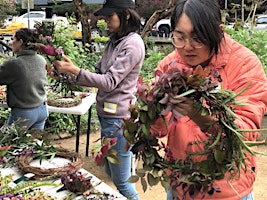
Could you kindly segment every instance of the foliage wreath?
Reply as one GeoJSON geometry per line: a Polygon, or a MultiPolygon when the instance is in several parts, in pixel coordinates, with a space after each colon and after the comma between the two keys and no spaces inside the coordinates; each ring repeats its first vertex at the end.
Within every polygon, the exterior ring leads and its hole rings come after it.
{"type": "Polygon", "coordinates": [[[75,95],[62,97],[61,95],[57,94],[48,93],[47,98],[47,104],[51,106],[58,107],[71,107],[76,106],[82,103],[82,97],[79,95],[75,95]]]}
{"type": "Polygon", "coordinates": [[[18,157],[16,159],[18,166],[19,169],[26,173],[33,173],[36,175],[33,177],[37,178],[50,177],[56,178],[54,177],[60,177],[68,172],[69,172],[70,168],[74,168],[78,169],[82,168],[83,162],[84,162],[82,156],[78,153],[62,148],[56,148],[56,153],[55,151],[56,156],[68,159],[72,162],[70,164],[61,167],[53,168],[47,168],[31,166],[30,163],[31,163],[33,159],[33,155],[30,153],[24,154],[26,155],[21,155],[18,157]]]}
{"type": "MultiPolygon", "coordinates": [[[[143,163],[143,169],[137,170],[137,175],[133,176],[128,180],[135,183],[140,178],[145,192],[147,186],[147,182],[151,186],[161,183],[164,188],[172,188],[174,192],[178,186],[182,186],[183,191],[183,195],[189,194],[192,198],[200,193],[204,196],[207,194],[211,195],[215,192],[219,192],[221,189],[214,185],[214,180],[220,180],[224,178],[226,173],[230,174],[230,179],[239,174],[242,167],[246,169],[246,165],[245,161],[247,153],[253,154],[257,153],[248,146],[257,144],[246,140],[244,132],[260,131],[258,130],[240,130],[235,123],[235,119],[239,119],[234,112],[234,105],[242,106],[243,104],[235,100],[236,97],[246,90],[248,86],[237,94],[227,90],[217,89],[221,81],[221,77],[216,69],[204,68],[198,66],[194,69],[183,69],[178,66],[173,66],[164,73],[157,71],[154,73],[160,78],[151,86],[145,86],[139,78],[137,96],[137,103],[130,106],[131,117],[125,120],[123,127],[125,137],[132,147],[132,152],[136,155],[137,159],[142,159],[143,163]],[[196,103],[196,111],[204,115],[209,115],[214,116],[215,120],[214,124],[211,123],[209,131],[205,133],[208,137],[208,141],[193,142],[188,145],[204,145],[204,151],[196,153],[188,152],[185,160],[178,159],[174,159],[170,150],[159,139],[160,133],[150,133],[151,127],[160,117],[164,120],[164,115],[170,112],[172,113],[171,120],[175,120],[182,115],[172,108],[170,102],[175,104],[183,95],[193,99],[196,103]],[[195,162],[194,156],[201,156],[207,158],[200,162],[195,162]],[[164,157],[158,152],[165,151],[164,157]],[[212,129],[218,130],[213,133],[212,129]],[[148,178],[146,183],[145,176],[148,178]]],[[[174,196],[178,196],[178,191],[174,196]]],[[[261,142],[256,143],[261,145],[261,142]]]]}

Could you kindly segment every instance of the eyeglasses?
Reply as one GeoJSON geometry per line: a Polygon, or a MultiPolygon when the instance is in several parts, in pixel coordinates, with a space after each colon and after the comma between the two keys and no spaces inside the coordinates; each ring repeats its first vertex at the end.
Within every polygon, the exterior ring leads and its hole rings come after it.
{"type": "Polygon", "coordinates": [[[197,48],[201,48],[205,45],[199,40],[200,39],[196,37],[188,39],[186,38],[181,37],[183,36],[173,36],[173,33],[171,36],[172,44],[177,48],[184,48],[184,47],[186,43],[186,41],[188,41],[192,47],[197,48]]]}

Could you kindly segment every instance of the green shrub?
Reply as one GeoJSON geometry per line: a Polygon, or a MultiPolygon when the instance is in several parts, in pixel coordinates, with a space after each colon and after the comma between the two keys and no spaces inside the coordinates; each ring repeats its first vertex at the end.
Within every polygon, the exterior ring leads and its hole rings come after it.
{"type": "Polygon", "coordinates": [[[149,56],[148,54],[144,61],[140,72],[140,76],[144,79],[142,80],[148,81],[154,78],[154,73],[153,73],[157,67],[158,63],[165,55],[164,53],[160,52],[152,52],[149,56]]]}

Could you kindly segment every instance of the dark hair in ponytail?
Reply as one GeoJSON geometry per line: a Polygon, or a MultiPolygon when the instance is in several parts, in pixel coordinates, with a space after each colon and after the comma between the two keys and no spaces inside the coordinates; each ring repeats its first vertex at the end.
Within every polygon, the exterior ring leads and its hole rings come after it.
{"type": "Polygon", "coordinates": [[[18,30],[17,30],[14,36],[17,40],[22,40],[24,44],[24,49],[31,50],[35,50],[38,48],[34,45],[32,44],[36,43],[36,34],[30,29],[26,28],[22,28],[18,30]]]}

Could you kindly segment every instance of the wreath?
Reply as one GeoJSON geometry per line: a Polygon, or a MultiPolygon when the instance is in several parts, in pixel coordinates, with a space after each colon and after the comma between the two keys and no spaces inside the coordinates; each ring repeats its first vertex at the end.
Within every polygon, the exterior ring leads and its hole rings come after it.
{"type": "Polygon", "coordinates": [[[47,103],[49,106],[60,107],[71,107],[76,106],[82,103],[82,99],[81,95],[70,95],[64,96],[50,92],[47,96],[47,103]]]}
{"type": "Polygon", "coordinates": [[[45,169],[47,168],[31,166],[30,164],[33,160],[34,156],[30,153],[24,154],[26,155],[21,155],[16,158],[17,164],[19,169],[23,171],[25,173],[31,173],[35,174],[34,178],[51,177],[60,177],[68,172],[69,172],[70,168],[74,168],[78,169],[82,168],[83,163],[83,159],[81,155],[75,152],[62,148],[56,148],[56,150],[55,155],[59,157],[65,158],[71,161],[72,162],[67,165],[62,167],[55,168],[51,168],[45,169]]]}
{"type": "MultiPolygon", "coordinates": [[[[246,142],[246,136],[242,133],[247,132],[260,131],[258,130],[240,130],[234,120],[238,118],[234,113],[234,109],[236,105],[240,106],[245,105],[235,100],[238,95],[245,91],[247,87],[237,94],[233,93],[232,91],[219,89],[221,78],[217,70],[199,66],[194,69],[184,69],[179,66],[173,65],[166,72],[156,71],[155,75],[159,77],[153,85],[145,85],[139,78],[137,92],[137,103],[130,106],[131,117],[125,120],[123,125],[124,135],[127,140],[132,147],[131,150],[135,156],[143,161],[143,169],[137,170],[137,173],[128,180],[131,182],[137,182],[140,178],[143,188],[147,188],[147,181],[150,186],[160,183],[166,189],[170,188],[175,192],[178,186],[182,187],[184,197],[188,193],[193,198],[199,194],[204,195],[208,194],[211,195],[215,192],[219,192],[221,190],[214,185],[214,181],[224,179],[226,173],[230,174],[230,179],[239,175],[241,168],[246,169],[246,154],[256,154],[248,145],[257,145],[250,141],[246,142]],[[171,107],[183,96],[193,99],[196,103],[196,112],[206,115],[214,116],[215,120],[210,129],[206,133],[208,140],[205,141],[193,142],[187,145],[203,145],[205,151],[201,152],[186,152],[187,157],[183,160],[174,158],[171,151],[160,139],[160,133],[150,133],[151,127],[160,117],[164,121],[167,127],[164,115],[171,112],[172,116],[169,120],[174,121],[182,115],[171,107]],[[204,160],[197,162],[193,159],[197,156],[206,156],[204,160]],[[212,132],[213,127],[217,130],[215,134],[212,132]],[[164,157],[160,153],[161,151],[165,152],[164,157]]],[[[178,191],[174,193],[174,197],[178,197],[178,191]]]]}

